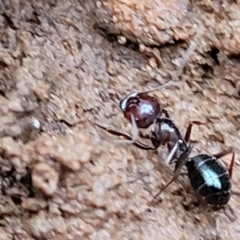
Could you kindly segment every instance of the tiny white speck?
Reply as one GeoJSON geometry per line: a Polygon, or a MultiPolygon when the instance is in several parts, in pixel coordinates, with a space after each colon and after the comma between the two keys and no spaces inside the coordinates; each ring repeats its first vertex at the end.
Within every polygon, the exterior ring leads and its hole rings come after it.
{"type": "Polygon", "coordinates": [[[39,129],[41,126],[41,124],[39,120],[35,119],[33,119],[32,122],[34,128],[39,129]]]}

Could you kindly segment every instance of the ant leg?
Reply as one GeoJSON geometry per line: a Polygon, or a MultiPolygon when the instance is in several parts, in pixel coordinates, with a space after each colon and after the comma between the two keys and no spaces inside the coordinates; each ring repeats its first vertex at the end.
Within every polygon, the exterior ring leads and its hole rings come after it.
{"type": "Polygon", "coordinates": [[[184,138],[186,142],[188,142],[190,138],[191,133],[193,125],[204,125],[204,123],[197,121],[190,121],[190,124],[189,122],[188,126],[186,130],[185,137],[184,138]]]}
{"type": "Polygon", "coordinates": [[[229,169],[229,174],[230,178],[232,178],[233,168],[235,161],[235,152],[233,152],[232,155],[232,157],[229,169]]]}
{"type": "Polygon", "coordinates": [[[121,136],[125,138],[125,140],[120,139],[116,140],[111,140],[116,143],[121,143],[132,144],[137,141],[137,139],[139,135],[139,130],[137,126],[136,122],[133,115],[131,113],[131,138],[129,135],[118,132],[113,130],[109,130],[97,124],[97,126],[114,135],[121,136]]]}
{"type": "Polygon", "coordinates": [[[170,118],[170,116],[167,110],[166,109],[162,109],[162,113],[164,114],[166,118],[170,118]]]}
{"type": "Polygon", "coordinates": [[[144,135],[141,131],[139,134],[139,135],[141,138],[146,139],[150,139],[152,138],[148,135],[144,135]]]}
{"type": "MultiPolygon", "coordinates": [[[[107,128],[98,124],[95,124],[95,125],[104,130],[113,135],[120,136],[126,139],[127,140],[131,141],[132,140],[131,136],[130,136],[127,134],[123,133],[113,130],[107,128]]],[[[134,142],[132,144],[141,149],[146,150],[156,150],[157,148],[144,144],[138,141],[134,142]]]]}
{"type": "Polygon", "coordinates": [[[175,154],[179,147],[179,142],[182,140],[178,140],[172,149],[170,148],[170,144],[168,144],[168,148],[170,151],[167,158],[166,163],[169,164],[171,163],[173,159],[175,154]]]}
{"type": "Polygon", "coordinates": [[[232,176],[233,168],[235,161],[235,153],[232,148],[227,149],[229,150],[225,150],[219,153],[212,155],[218,159],[221,158],[226,155],[232,153],[232,157],[229,169],[229,175],[231,179],[232,176]]]}
{"type": "Polygon", "coordinates": [[[112,140],[116,143],[121,143],[132,144],[137,141],[137,139],[139,135],[139,129],[138,129],[136,121],[132,113],[131,115],[131,135],[130,139],[126,139],[125,137],[125,140],[112,140]]]}
{"type": "MultiPolygon", "coordinates": [[[[154,196],[152,202],[151,200],[151,204],[156,198],[157,197],[174,181],[177,179],[180,174],[180,172],[182,168],[185,164],[189,158],[189,156],[192,150],[193,146],[193,144],[190,144],[190,145],[186,151],[182,153],[182,154],[178,160],[175,166],[174,175],[170,181],[154,196]]],[[[170,155],[169,158],[171,158],[171,156],[175,154],[172,149],[172,152],[168,155],[170,155]]],[[[172,148],[175,149],[175,148],[176,147],[172,148]]],[[[176,142],[176,144],[175,147],[177,144],[176,142]]]]}

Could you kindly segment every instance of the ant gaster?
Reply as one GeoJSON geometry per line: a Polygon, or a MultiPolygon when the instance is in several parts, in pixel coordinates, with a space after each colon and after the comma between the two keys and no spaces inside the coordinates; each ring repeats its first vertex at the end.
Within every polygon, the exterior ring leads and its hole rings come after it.
{"type": "Polygon", "coordinates": [[[231,189],[232,187],[231,180],[235,158],[235,154],[232,148],[225,150],[213,155],[205,154],[200,154],[193,157],[189,157],[189,156],[193,147],[192,143],[190,145],[177,161],[175,167],[174,175],[170,181],[155,195],[153,199],[160,195],[172,182],[176,180],[180,173],[181,168],[185,165],[187,169],[187,174],[192,188],[196,193],[199,200],[204,203],[218,208],[223,206],[227,204],[230,199],[231,195],[231,189]],[[229,169],[227,171],[225,168],[219,161],[219,159],[226,155],[232,153],[232,157],[229,169]]]}
{"type": "Polygon", "coordinates": [[[203,201],[207,204],[215,206],[222,206],[227,204],[230,199],[231,195],[231,190],[232,186],[231,181],[232,174],[235,158],[235,154],[232,149],[227,149],[229,150],[223,151],[213,155],[205,154],[200,154],[188,159],[186,163],[187,171],[188,171],[188,175],[192,188],[196,191],[197,195],[201,197],[203,201]],[[230,165],[228,172],[224,167],[218,160],[222,157],[232,152],[232,157],[230,165]]]}

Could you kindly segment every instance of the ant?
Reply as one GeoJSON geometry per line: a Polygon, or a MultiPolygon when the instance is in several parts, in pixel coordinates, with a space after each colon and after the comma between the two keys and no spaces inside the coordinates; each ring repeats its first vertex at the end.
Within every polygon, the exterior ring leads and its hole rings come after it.
{"type": "MultiPolygon", "coordinates": [[[[95,124],[102,129],[114,135],[121,136],[139,148],[146,150],[155,150],[161,146],[167,144],[169,154],[166,162],[170,164],[175,160],[175,168],[173,178],[155,195],[153,199],[160,195],[171,183],[177,179],[183,166],[186,166],[189,180],[193,189],[202,200],[209,205],[220,206],[227,204],[231,195],[231,179],[233,167],[235,159],[235,154],[232,149],[220,152],[214,155],[202,154],[197,155],[191,158],[189,156],[193,148],[194,141],[189,141],[193,124],[194,125],[202,125],[203,123],[196,121],[192,121],[189,123],[184,137],[183,138],[178,128],[170,118],[168,113],[159,103],[156,98],[150,96],[147,94],[154,91],[157,89],[138,93],[135,92],[128,95],[120,101],[120,107],[124,114],[125,118],[132,122],[134,136],[130,136],[127,134],[117,131],[108,129],[98,124],[95,124]],[[145,138],[150,139],[153,146],[146,145],[136,140],[137,135],[135,130],[151,127],[151,132],[150,136],[146,136],[140,135],[145,138]],[[218,159],[230,153],[233,154],[229,170],[228,172],[218,160],[218,159]]],[[[168,83],[158,88],[159,89],[165,87],[170,84],[168,83]]]]}

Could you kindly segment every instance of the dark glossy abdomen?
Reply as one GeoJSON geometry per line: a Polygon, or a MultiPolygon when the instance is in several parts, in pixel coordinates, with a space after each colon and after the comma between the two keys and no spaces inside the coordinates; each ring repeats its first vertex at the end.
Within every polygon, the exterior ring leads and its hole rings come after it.
{"type": "Polygon", "coordinates": [[[230,194],[231,187],[231,183],[230,178],[228,173],[222,165],[216,158],[206,154],[201,154],[192,158],[188,161],[186,165],[188,170],[188,174],[192,188],[202,197],[207,204],[215,205],[216,206],[221,205],[225,205],[229,201],[231,193],[230,194]]]}

